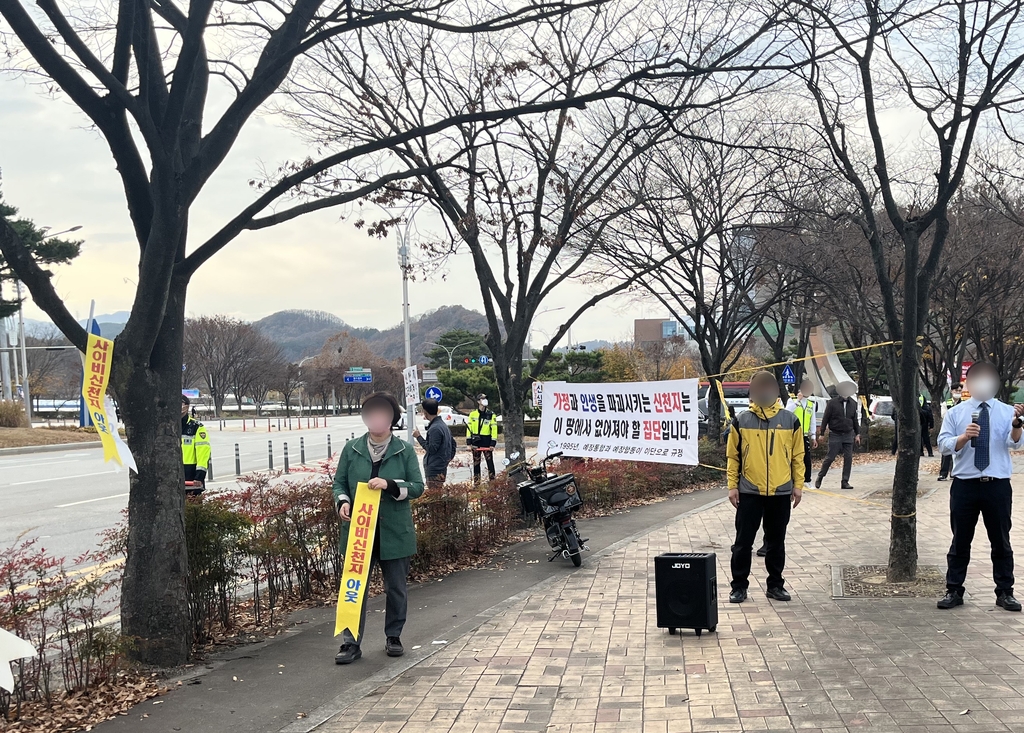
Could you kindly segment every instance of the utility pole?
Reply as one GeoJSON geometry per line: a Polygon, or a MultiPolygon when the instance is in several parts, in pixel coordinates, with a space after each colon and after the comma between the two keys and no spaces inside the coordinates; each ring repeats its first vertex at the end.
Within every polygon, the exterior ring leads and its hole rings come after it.
{"type": "MultiPolygon", "coordinates": [[[[403,315],[405,364],[406,370],[412,366],[411,349],[411,334],[408,286],[409,266],[409,256],[408,245],[409,231],[415,211],[404,225],[398,229],[398,250],[399,262],[402,273],[403,295],[403,315]]],[[[406,405],[406,421],[407,439],[409,443],[413,443],[413,433],[415,429],[415,411],[413,405],[406,405]]]]}
{"type": "MultiPolygon", "coordinates": [[[[26,348],[23,307],[19,307],[19,337],[21,357],[23,396],[26,415],[29,427],[32,427],[32,413],[29,383],[29,375],[27,361],[27,352],[26,348]]],[[[17,299],[21,302],[21,283],[19,279],[16,283],[17,299]]]]}

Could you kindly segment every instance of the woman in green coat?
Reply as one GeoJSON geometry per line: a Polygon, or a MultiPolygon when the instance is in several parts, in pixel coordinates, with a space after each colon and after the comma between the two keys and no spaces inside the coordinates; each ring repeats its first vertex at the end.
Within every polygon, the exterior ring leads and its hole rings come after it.
{"type": "MultiPolygon", "coordinates": [[[[417,458],[412,445],[393,435],[392,430],[400,421],[401,411],[397,402],[390,394],[379,392],[367,397],[362,406],[362,419],[368,430],[367,434],[346,444],[342,451],[333,485],[333,498],[342,521],[340,540],[342,554],[346,549],[350,525],[352,500],[359,482],[366,482],[371,490],[382,491],[376,537],[372,552],[369,574],[378,563],[381,567],[386,595],[385,628],[387,655],[395,658],[405,653],[400,638],[406,620],[407,608],[407,579],[412,557],[416,551],[416,538],[409,501],[422,495],[424,486],[417,458]]],[[[365,624],[366,606],[364,602],[359,627],[358,640],[346,629],[343,633],[343,642],[335,660],[337,664],[349,664],[361,658],[360,644],[365,624]]]]}

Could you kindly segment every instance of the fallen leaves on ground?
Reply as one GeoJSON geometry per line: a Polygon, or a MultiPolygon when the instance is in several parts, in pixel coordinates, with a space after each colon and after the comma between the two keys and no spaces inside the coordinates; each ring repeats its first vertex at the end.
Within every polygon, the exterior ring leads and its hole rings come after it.
{"type": "Polygon", "coordinates": [[[31,703],[22,705],[20,718],[6,723],[5,731],[21,733],[70,733],[74,731],[88,731],[98,724],[121,715],[127,715],[130,708],[168,691],[156,676],[130,673],[122,673],[113,679],[98,685],[86,691],[71,693],[56,699],[50,707],[43,703],[31,703]]]}

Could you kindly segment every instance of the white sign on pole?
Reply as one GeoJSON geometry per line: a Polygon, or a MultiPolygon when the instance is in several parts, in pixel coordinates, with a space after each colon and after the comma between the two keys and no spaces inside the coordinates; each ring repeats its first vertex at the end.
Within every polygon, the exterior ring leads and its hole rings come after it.
{"type": "Polygon", "coordinates": [[[419,390],[418,367],[414,365],[403,370],[406,402],[407,406],[415,405],[420,401],[419,390]]]}
{"type": "Polygon", "coordinates": [[[532,401],[534,409],[539,409],[542,407],[543,389],[543,383],[535,380],[532,384],[532,401]]]}
{"type": "Polygon", "coordinates": [[[697,401],[698,379],[649,382],[586,384],[547,381],[543,388],[543,403],[538,454],[545,455],[561,452],[568,456],[692,465],[698,465],[698,418],[697,401]]]}

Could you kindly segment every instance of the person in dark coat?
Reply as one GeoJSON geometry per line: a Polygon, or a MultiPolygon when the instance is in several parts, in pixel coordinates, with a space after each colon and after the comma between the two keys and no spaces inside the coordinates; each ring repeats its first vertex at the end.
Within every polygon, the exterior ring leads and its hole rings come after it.
{"type": "Polygon", "coordinates": [[[919,415],[921,434],[921,455],[923,456],[926,448],[929,457],[933,457],[933,451],[930,432],[934,425],[934,417],[930,401],[922,399],[919,406],[919,415]]]}
{"type": "Polygon", "coordinates": [[[446,482],[448,465],[454,457],[457,447],[449,428],[439,414],[439,403],[432,399],[425,399],[421,404],[424,418],[427,422],[425,438],[418,429],[414,431],[413,436],[425,451],[423,464],[426,483],[429,488],[438,488],[446,482]]]}

